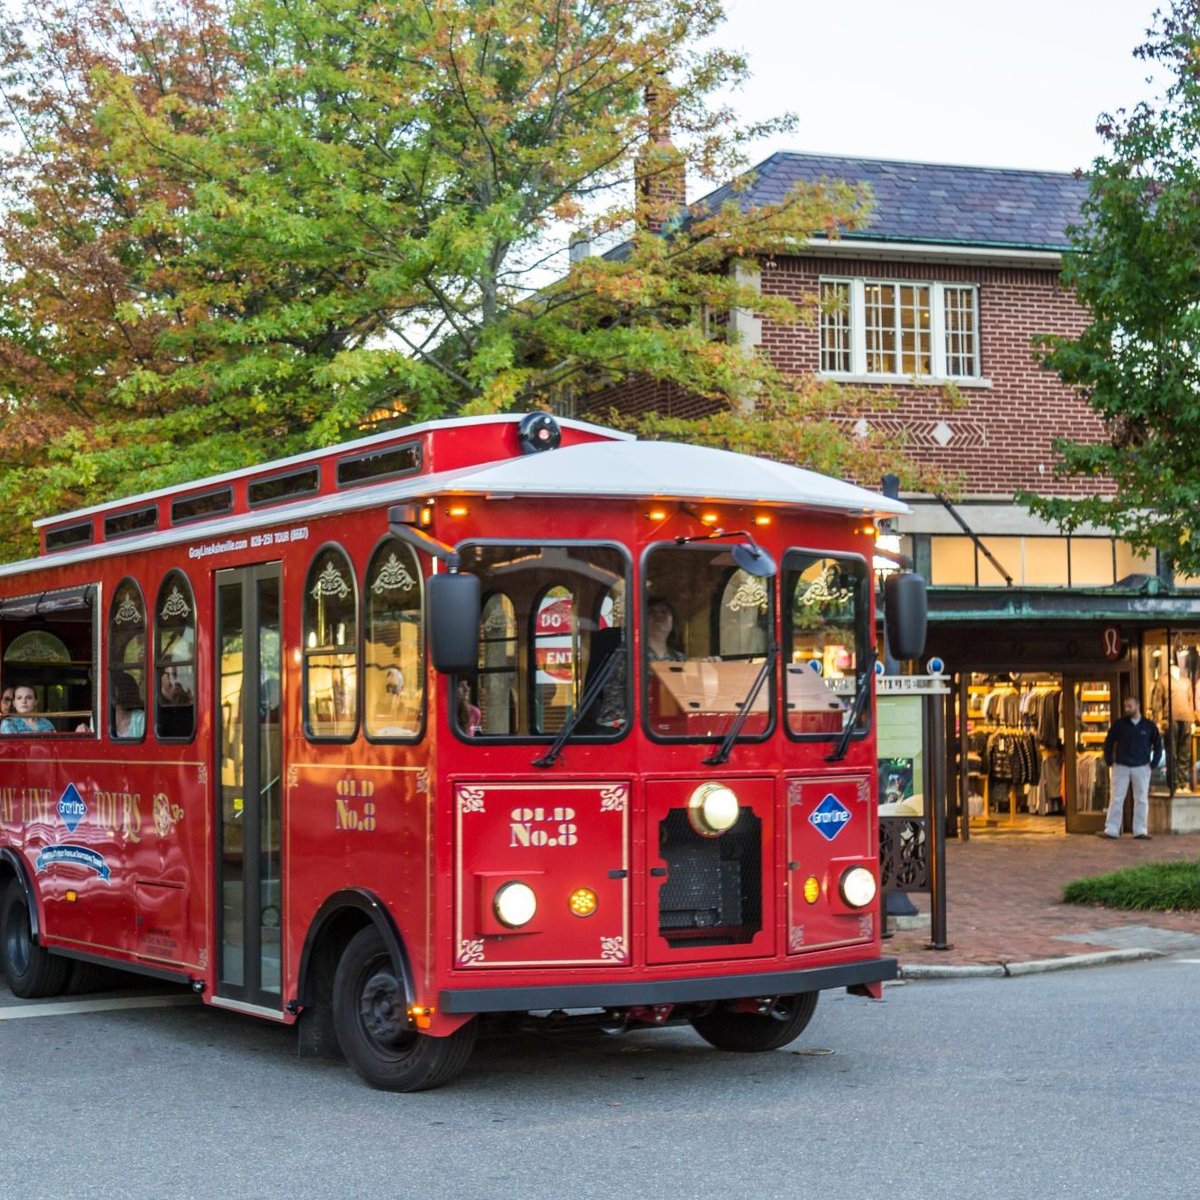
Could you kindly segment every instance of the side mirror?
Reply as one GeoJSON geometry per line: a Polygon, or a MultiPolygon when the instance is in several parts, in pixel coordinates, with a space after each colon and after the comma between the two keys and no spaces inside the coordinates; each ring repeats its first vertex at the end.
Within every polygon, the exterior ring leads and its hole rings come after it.
{"type": "Polygon", "coordinates": [[[478,665],[479,627],[481,611],[481,590],[478,576],[467,573],[446,573],[432,576],[428,581],[427,600],[431,659],[436,670],[448,674],[474,672],[478,665]]]}
{"type": "Polygon", "coordinates": [[[924,653],[927,625],[927,584],[921,575],[909,572],[891,574],[884,580],[884,610],[887,641],[890,652],[898,660],[917,659],[924,653]]]}

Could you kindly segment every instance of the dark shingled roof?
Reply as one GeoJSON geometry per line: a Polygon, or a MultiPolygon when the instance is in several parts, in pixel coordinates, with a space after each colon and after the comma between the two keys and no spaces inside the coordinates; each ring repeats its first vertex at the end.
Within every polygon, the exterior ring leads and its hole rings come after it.
{"type": "Polygon", "coordinates": [[[1080,205],[1088,191],[1088,180],[1064,173],[962,166],[779,152],[752,169],[750,186],[737,195],[728,184],[691,205],[692,212],[721,205],[736,196],[743,205],[781,202],[797,182],[815,182],[822,178],[869,185],[874,199],[873,213],[863,229],[844,235],[846,240],[857,239],[1064,251],[1070,245],[1066,227],[1078,222],[1080,205]]]}

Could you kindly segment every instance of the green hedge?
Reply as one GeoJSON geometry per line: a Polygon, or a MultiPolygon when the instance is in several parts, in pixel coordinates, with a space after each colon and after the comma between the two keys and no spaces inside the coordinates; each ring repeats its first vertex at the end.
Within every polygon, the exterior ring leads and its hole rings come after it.
{"type": "Polygon", "coordinates": [[[1113,908],[1135,910],[1200,910],[1200,862],[1179,861],[1168,863],[1140,865],[1097,876],[1075,880],[1064,886],[1063,899],[1067,903],[1104,905],[1113,908]]]}

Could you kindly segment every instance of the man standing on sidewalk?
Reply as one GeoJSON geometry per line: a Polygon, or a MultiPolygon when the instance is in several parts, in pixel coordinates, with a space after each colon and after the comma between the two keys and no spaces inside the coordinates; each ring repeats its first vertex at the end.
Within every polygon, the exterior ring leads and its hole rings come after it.
{"type": "Polygon", "coordinates": [[[1103,753],[1106,764],[1111,767],[1111,798],[1102,837],[1116,839],[1120,837],[1126,793],[1131,785],[1133,790],[1133,833],[1135,838],[1148,839],[1148,801],[1152,764],[1158,760],[1162,752],[1162,739],[1156,724],[1142,716],[1139,699],[1131,697],[1124,701],[1124,715],[1113,724],[1106,736],[1103,753]]]}

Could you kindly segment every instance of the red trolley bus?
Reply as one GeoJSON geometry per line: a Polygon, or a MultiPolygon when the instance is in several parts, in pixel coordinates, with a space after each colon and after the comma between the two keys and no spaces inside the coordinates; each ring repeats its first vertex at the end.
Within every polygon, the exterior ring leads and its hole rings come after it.
{"type": "MultiPolygon", "coordinates": [[[[482,1020],[589,1020],[611,1030],[686,1020],[715,1047],[753,1052],[782,1046],[803,1030],[824,987],[877,995],[896,965],[880,953],[872,686],[872,517],[905,508],[864,490],[792,467],[716,450],[647,441],[541,413],[435,422],[39,522],[42,554],[0,569],[0,685],[16,704],[0,721],[0,957],[14,993],[29,998],[85,987],[96,963],[186,982],[210,1004],[298,1025],[305,1052],[340,1051],[375,1086],[412,1091],[446,1082],[465,1065],[482,1020]]],[[[894,652],[917,654],[925,607],[919,576],[899,575],[887,608],[894,652]]]]}

